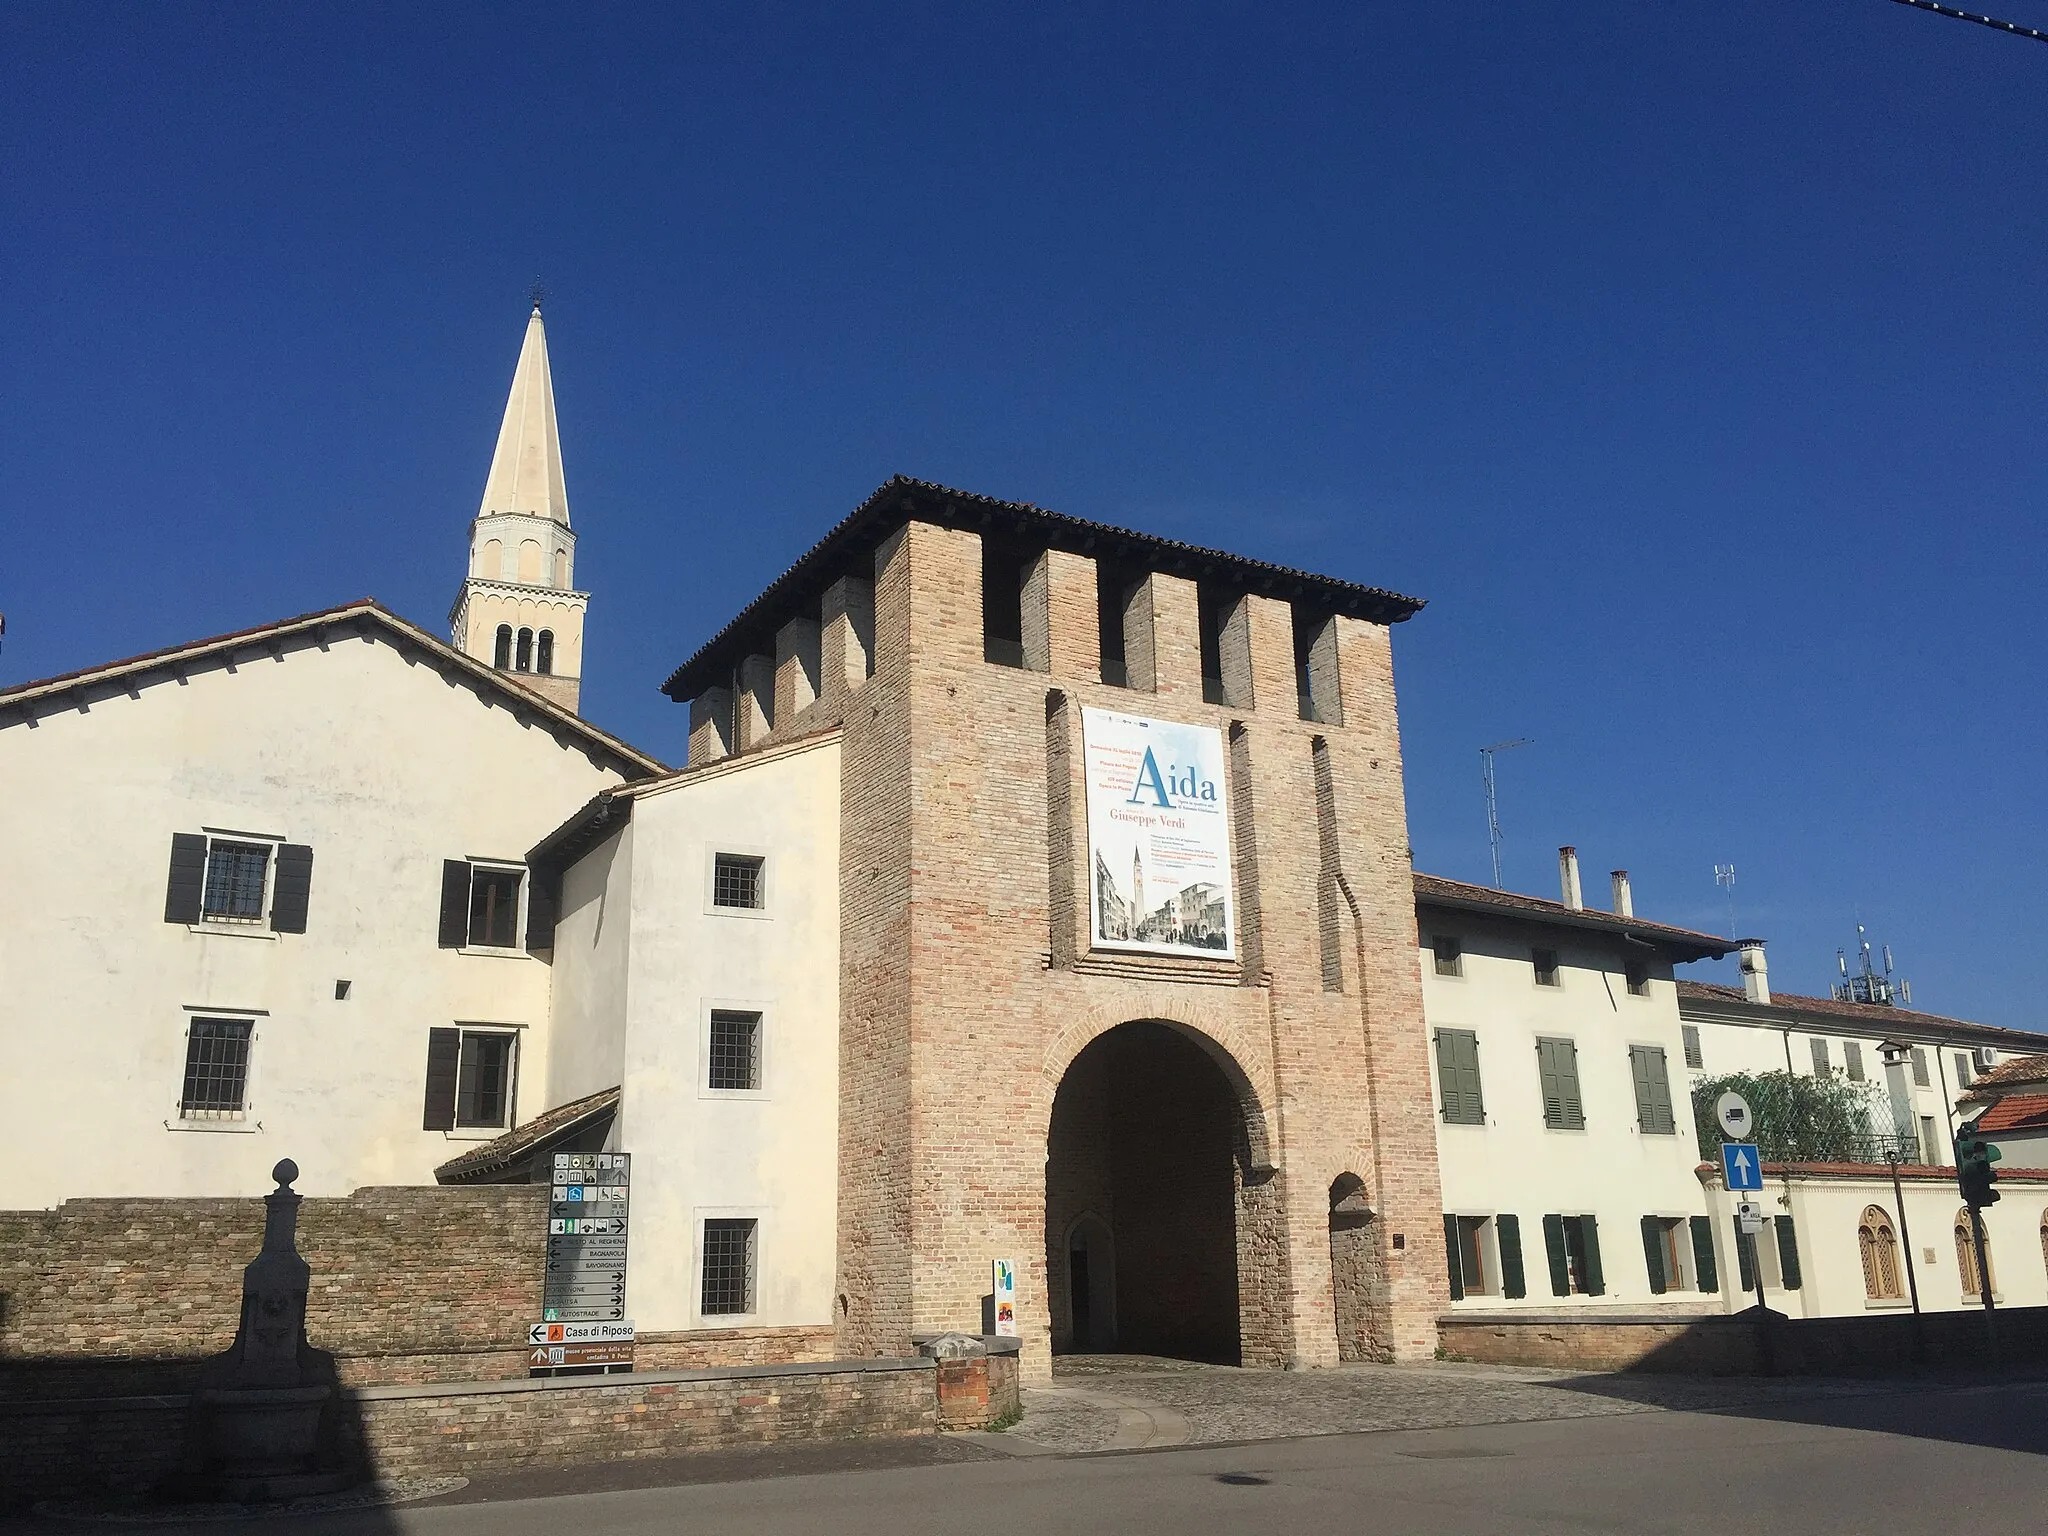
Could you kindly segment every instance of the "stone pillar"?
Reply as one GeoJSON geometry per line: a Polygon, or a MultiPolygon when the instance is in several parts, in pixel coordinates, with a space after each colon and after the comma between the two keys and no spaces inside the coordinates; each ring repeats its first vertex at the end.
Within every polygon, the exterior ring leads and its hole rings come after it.
{"type": "Polygon", "coordinates": [[[735,751],[744,751],[763,742],[774,728],[775,664],[772,657],[755,654],[743,657],[738,670],[738,689],[735,701],[735,751]]]}
{"type": "Polygon", "coordinates": [[[1023,644],[1026,667],[1065,679],[1098,680],[1101,666],[1096,564],[1091,558],[1049,549],[1034,563],[1023,588],[1023,644]]]}
{"type": "Polygon", "coordinates": [[[835,700],[861,686],[871,672],[875,621],[875,595],[873,582],[855,577],[843,577],[826,590],[822,604],[821,667],[820,689],[822,697],[835,700]]]}
{"type": "Polygon", "coordinates": [[[818,698],[821,663],[821,639],[819,623],[809,619],[793,619],[777,632],[773,708],[774,719],[786,726],[818,698]]]}
{"type": "Polygon", "coordinates": [[[690,729],[687,762],[689,767],[698,767],[729,755],[732,750],[733,695],[729,688],[710,688],[690,701],[690,729]]]}
{"type": "Polygon", "coordinates": [[[1196,583],[1160,573],[1150,573],[1131,590],[1125,608],[1125,648],[1130,687],[1171,698],[1202,700],[1200,629],[1196,583]]]}
{"type": "Polygon", "coordinates": [[[1335,619],[1327,619],[1317,627],[1310,646],[1307,667],[1311,718],[1318,722],[1334,726],[1345,724],[1341,692],[1337,642],[1337,625],[1335,619]]]}

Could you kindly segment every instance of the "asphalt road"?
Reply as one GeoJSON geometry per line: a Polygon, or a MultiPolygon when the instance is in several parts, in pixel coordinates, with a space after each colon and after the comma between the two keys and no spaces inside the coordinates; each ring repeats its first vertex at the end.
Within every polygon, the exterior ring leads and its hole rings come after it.
{"type": "MultiPolygon", "coordinates": [[[[998,1454],[969,1439],[861,1449],[819,1447],[670,1466],[673,1475],[729,1479],[535,1498],[531,1482],[474,1487],[457,1501],[351,1514],[211,1527],[248,1536],[290,1528],[295,1536],[659,1536],[746,1532],[751,1536],[914,1536],[924,1532],[1207,1535],[1220,1532],[1349,1533],[1695,1533],[1824,1536],[1972,1528],[2016,1532],[2042,1529],[2048,1505],[2048,1383],[1918,1390],[1867,1397],[1776,1401],[1733,1411],[1668,1411],[1075,1456],[998,1454]]],[[[50,1532],[113,1528],[35,1522],[50,1532]]]]}

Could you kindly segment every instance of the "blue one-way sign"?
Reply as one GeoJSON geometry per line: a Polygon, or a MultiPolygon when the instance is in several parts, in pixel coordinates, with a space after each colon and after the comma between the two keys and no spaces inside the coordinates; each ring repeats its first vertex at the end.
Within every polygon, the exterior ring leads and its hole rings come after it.
{"type": "Polygon", "coordinates": [[[1725,1186],[1730,1192],[1761,1191],[1763,1187],[1760,1156],[1756,1144],[1730,1142],[1721,1146],[1725,1186]]]}

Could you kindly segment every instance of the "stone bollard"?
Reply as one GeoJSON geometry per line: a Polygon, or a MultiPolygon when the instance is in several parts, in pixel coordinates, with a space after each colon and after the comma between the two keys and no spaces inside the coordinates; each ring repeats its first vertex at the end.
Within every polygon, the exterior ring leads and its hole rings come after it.
{"type": "Polygon", "coordinates": [[[304,1329],[310,1269],[296,1249],[296,1216],[303,1198],[290,1188],[300,1170],[287,1158],[272,1170],[278,1186],[267,1198],[263,1249],[245,1269],[240,1319],[233,1344],[208,1363],[193,1399],[194,1437],[199,1462],[191,1491],[202,1496],[248,1502],[283,1500],[337,1490],[354,1481],[346,1472],[315,1470],[322,1418],[335,1395],[337,1377],[331,1354],[311,1348],[304,1329]]]}
{"type": "Polygon", "coordinates": [[[1014,1422],[1017,1405],[1015,1359],[1012,1355],[999,1362],[991,1358],[989,1341],[978,1336],[955,1332],[942,1334],[919,1344],[919,1353],[936,1361],[936,1385],[939,1425],[942,1430],[980,1430],[995,1422],[1014,1422]]]}

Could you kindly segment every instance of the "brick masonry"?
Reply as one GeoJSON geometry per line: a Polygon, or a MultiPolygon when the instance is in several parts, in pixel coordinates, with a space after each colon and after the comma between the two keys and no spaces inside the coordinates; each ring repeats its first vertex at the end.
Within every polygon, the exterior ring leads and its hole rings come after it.
{"type": "Polygon", "coordinates": [[[1064,1233],[1048,1223],[1047,1151],[1055,1100],[1070,1065],[1094,1039],[1130,1021],[1158,1020],[1202,1043],[1238,1102],[1235,1261],[1242,1360],[1260,1366],[1336,1364],[1341,1353],[1336,1288],[1346,1288],[1346,1348],[1414,1360],[1435,1350],[1445,1270],[1390,642],[1385,626],[1339,617],[1323,625],[1309,656],[1317,721],[1300,718],[1290,606],[1255,594],[1238,599],[1223,630],[1225,705],[1204,700],[1196,583],[1160,572],[1138,581],[1124,609],[1129,689],[1100,682],[1095,562],[1058,551],[1023,572],[1023,669],[983,659],[979,535],[911,519],[824,605],[820,696],[773,723],[767,739],[842,724],[841,1070],[838,1337],[841,1354],[901,1354],[913,1336],[978,1328],[991,1258],[1016,1260],[1026,1376],[1049,1370],[1064,1233]],[[1242,964],[1090,953],[1080,710],[1085,704],[1218,727],[1229,741],[1242,964]],[[1339,1247],[1358,1274],[1339,1281],[1331,1269],[1330,1192],[1347,1175],[1364,1189],[1369,1215],[1339,1247]],[[871,675],[850,664],[844,593],[872,596],[871,675]]]}
{"type": "MultiPolygon", "coordinates": [[[[188,1383],[199,1362],[231,1343],[237,1322],[243,1269],[260,1248],[265,1210],[260,1199],[72,1200],[54,1210],[0,1213],[0,1397],[173,1391],[188,1383]]],[[[546,1191],[542,1186],[363,1188],[345,1199],[307,1199],[300,1210],[299,1246],[313,1273],[308,1302],[308,1338],[335,1354],[343,1383],[356,1386],[524,1378],[526,1329],[538,1319],[544,1260],[546,1191]]],[[[821,1327],[712,1330],[642,1336],[635,1357],[642,1369],[695,1369],[827,1360],[835,1354],[832,1329],[821,1327]]]]}
{"type": "MultiPolygon", "coordinates": [[[[454,1473],[475,1477],[517,1470],[649,1458],[796,1440],[923,1436],[938,1432],[941,1401],[930,1360],[878,1360],[593,1378],[349,1389],[338,1400],[329,1429],[338,1455],[367,1475],[454,1473]]],[[[0,1401],[0,1510],[68,1490],[146,1491],[176,1472],[185,1453],[187,1399],[176,1394],[64,1402],[0,1401]]],[[[955,1389],[955,1411],[966,1421],[974,1405],[1003,1399],[985,1371],[965,1373],[955,1389]]]]}

